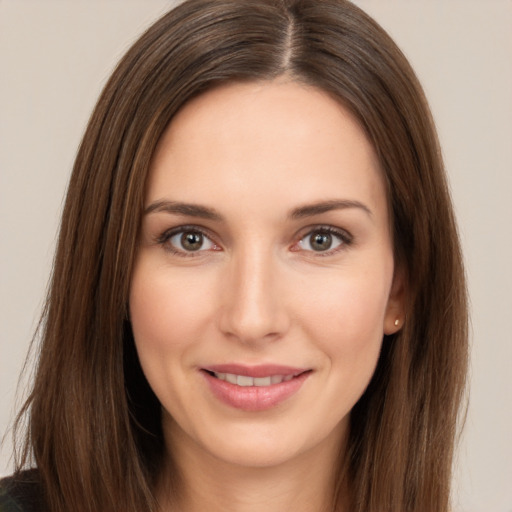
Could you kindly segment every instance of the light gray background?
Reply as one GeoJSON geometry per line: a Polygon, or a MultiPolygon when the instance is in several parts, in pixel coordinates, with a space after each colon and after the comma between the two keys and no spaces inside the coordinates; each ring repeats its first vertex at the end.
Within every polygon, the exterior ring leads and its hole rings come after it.
{"type": "MultiPolygon", "coordinates": [[[[464,244],[472,305],[473,335],[470,404],[468,418],[455,473],[455,512],[512,512],[512,339],[510,327],[512,312],[512,2],[508,0],[361,0],[357,2],[386,28],[409,57],[423,83],[431,103],[441,139],[464,244]]],[[[0,0],[0,328],[0,432],[4,432],[12,420],[16,383],[41,306],[50,269],[61,204],[76,149],[92,107],[113,65],[142,30],[173,3],[165,0],[0,0]]],[[[10,446],[7,441],[0,455],[0,476],[13,468],[9,460],[10,446]]]]}

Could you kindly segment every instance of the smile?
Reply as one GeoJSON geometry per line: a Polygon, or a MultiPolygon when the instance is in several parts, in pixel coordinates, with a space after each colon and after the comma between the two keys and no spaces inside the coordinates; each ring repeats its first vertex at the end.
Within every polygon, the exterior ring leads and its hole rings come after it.
{"type": "Polygon", "coordinates": [[[260,387],[264,387],[282,383],[292,380],[294,376],[293,374],[289,375],[275,375],[264,377],[254,377],[243,375],[239,375],[228,373],[213,372],[213,374],[216,378],[238,386],[247,387],[253,386],[260,387]]]}
{"type": "Polygon", "coordinates": [[[269,410],[290,399],[299,392],[303,384],[314,372],[310,369],[303,369],[272,365],[268,365],[253,367],[248,367],[241,365],[219,365],[214,367],[202,368],[201,372],[205,379],[208,387],[216,399],[229,407],[250,412],[269,410]]]}

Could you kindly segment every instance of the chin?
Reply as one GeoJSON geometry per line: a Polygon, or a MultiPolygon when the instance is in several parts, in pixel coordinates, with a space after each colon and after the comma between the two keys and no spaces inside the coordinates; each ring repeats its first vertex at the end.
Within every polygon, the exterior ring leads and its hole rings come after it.
{"type": "Polygon", "coordinates": [[[210,422],[203,422],[210,427],[201,431],[192,432],[183,430],[174,422],[174,431],[171,435],[175,442],[174,446],[180,450],[193,447],[201,461],[210,458],[231,466],[249,468],[269,468],[292,464],[304,458],[311,458],[313,464],[313,458],[318,455],[325,456],[339,453],[348,428],[348,415],[332,427],[309,424],[302,418],[284,422],[277,418],[259,418],[257,423],[251,423],[246,417],[237,422],[215,426],[210,422]],[[178,436],[175,429],[181,430],[178,436]]]}

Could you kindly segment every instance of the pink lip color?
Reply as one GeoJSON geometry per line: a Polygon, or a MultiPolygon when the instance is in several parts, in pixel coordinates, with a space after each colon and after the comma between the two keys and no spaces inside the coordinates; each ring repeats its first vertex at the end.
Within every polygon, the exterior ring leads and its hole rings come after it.
{"type": "Polygon", "coordinates": [[[264,411],[276,406],[297,393],[306,379],[310,376],[312,372],[302,369],[271,365],[251,367],[236,365],[217,365],[202,369],[202,373],[214,395],[224,403],[232,407],[246,411],[264,411]],[[296,375],[292,380],[268,386],[239,386],[219,379],[209,373],[214,371],[220,373],[229,373],[254,377],[266,377],[274,375],[296,375]]]}

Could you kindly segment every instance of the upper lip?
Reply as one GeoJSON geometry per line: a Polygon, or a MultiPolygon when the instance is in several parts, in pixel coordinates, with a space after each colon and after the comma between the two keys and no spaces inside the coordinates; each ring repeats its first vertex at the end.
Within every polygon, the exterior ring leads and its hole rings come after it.
{"type": "Polygon", "coordinates": [[[281,375],[286,376],[291,375],[295,376],[309,370],[309,368],[300,368],[274,364],[254,365],[254,366],[232,363],[228,364],[223,364],[211,365],[203,367],[200,369],[210,372],[232,374],[257,378],[262,378],[277,375],[281,375]]]}

